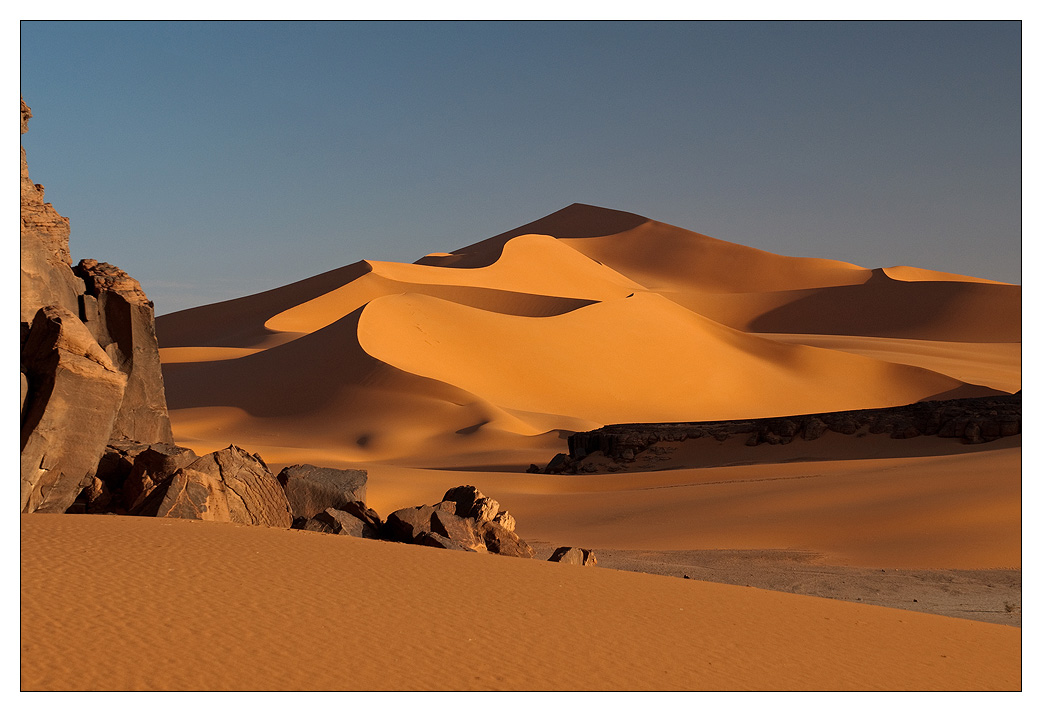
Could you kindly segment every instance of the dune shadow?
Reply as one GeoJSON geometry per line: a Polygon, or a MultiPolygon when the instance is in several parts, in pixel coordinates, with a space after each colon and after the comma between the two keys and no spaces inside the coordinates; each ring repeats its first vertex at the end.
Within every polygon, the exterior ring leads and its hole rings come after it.
{"type": "Polygon", "coordinates": [[[804,294],[753,319],[749,325],[751,332],[821,334],[905,338],[967,342],[1019,342],[1021,338],[1021,290],[1020,286],[967,282],[907,282],[890,279],[881,269],[874,269],[870,279],[862,284],[798,290],[804,294]]]}

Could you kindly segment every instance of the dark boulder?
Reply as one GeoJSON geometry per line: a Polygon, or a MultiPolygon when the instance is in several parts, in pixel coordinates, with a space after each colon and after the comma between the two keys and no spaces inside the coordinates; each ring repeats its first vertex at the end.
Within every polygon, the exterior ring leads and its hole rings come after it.
{"type": "Polygon", "coordinates": [[[310,518],[329,508],[343,510],[349,502],[365,502],[367,481],[367,474],[366,470],[326,468],[305,464],[284,468],[279,474],[277,478],[285,490],[294,517],[310,518]]]}
{"type": "Polygon", "coordinates": [[[374,527],[369,520],[360,518],[352,513],[331,508],[329,508],[302,522],[302,526],[297,527],[305,530],[373,539],[378,538],[379,531],[378,527],[374,527]]]}

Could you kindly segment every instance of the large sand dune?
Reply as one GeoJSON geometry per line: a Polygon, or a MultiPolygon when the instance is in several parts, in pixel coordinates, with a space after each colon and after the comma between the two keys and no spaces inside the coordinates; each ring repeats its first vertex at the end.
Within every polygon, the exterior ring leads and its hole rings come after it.
{"type": "Polygon", "coordinates": [[[553,433],[619,422],[719,419],[898,405],[922,399],[1019,389],[1019,287],[911,269],[872,270],[833,260],[786,257],[730,243],[619,211],[576,205],[522,227],[451,253],[431,254],[414,265],[365,261],[256,295],[161,317],[157,324],[175,427],[185,442],[238,439],[253,447],[316,447],[342,460],[390,460],[436,453],[538,447],[553,433]],[[881,338],[931,341],[945,347],[943,360],[919,350],[897,358],[876,348],[881,338]],[[1005,343],[1001,374],[980,367],[980,352],[961,345],[1005,343]],[[852,336],[875,341],[860,343],[790,338],[784,335],[852,336]]]}

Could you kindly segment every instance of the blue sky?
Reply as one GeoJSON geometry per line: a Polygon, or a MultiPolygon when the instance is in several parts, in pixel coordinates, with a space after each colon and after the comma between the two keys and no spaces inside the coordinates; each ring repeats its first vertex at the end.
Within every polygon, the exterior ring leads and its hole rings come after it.
{"type": "Polygon", "coordinates": [[[1021,25],[1014,22],[863,23],[755,22],[97,23],[22,22],[20,92],[35,114],[23,142],[33,180],[45,185],[47,200],[72,221],[72,254],[115,263],[140,280],[160,314],[268,289],[362,259],[413,261],[429,252],[453,250],[580,201],[625,210],[734,242],[785,254],[840,259],[871,267],[907,264],[1020,283],[1021,219],[1021,25]]]}

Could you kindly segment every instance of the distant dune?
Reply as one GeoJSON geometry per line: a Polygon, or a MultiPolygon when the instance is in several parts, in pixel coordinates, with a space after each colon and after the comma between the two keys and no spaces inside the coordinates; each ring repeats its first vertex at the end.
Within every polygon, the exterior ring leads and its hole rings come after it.
{"type": "Polygon", "coordinates": [[[898,405],[946,394],[978,394],[975,385],[1010,392],[1019,389],[1020,287],[911,268],[868,269],[832,260],[786,257],[726,242],[629,213],[575,204],[525,226],[450,253],[433,253],[412,264],[364,261],[256,295],[159,317],[157,327],[175,430],[183,442],[243,441],[253,448],[298,446],[323,451],[333,460],[415,460],[428,453],[516,450],[542,446],[559,432],[621,422],[723,419],[898,405]]]}

